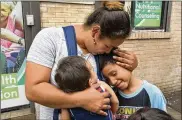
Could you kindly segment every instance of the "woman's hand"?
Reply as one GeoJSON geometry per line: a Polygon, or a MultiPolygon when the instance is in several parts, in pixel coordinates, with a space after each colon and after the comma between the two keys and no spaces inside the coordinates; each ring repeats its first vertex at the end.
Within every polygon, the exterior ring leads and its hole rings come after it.
{"type": "Polygon", "coordinates": [[[105,115],[106,117],[107,113],[104,110],[110,109],[112,107],[108,104],[110,104],[110,100],[109,98],[110,94],[107,92],[100,93],[100,92],[95,89],[97,88],[101,85],[97,83],[98,84],[91,85],[93,86],[85,90],[80,93],[81,94],[79,98],[80,98],[79,104],[80,102],[80,107],[84,108],[85,109],[94,113],[100,114],[101,115],[105,115]]]}
{"type": "Polygon", "coordinates": [[[136,55],[132,52],[131,52],[124,50],[117,49],[113,51],[114,53],[118,55],[119,56],[114,56],[113,58],[119,62],[115,62],[122,67],[123,67],[131,71],[133,71],[138,65],[138,61],[136,55]]]}

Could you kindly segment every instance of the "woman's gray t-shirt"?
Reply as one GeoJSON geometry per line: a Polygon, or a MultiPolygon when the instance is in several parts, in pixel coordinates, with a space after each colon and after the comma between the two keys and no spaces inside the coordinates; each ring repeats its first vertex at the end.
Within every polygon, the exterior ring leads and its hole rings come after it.
{"type": "MultiPolygon", "coordinates": [[[[64,32],[62,28],[62,27],[57,28],[55,27],[50,27],[52,28],[47,28],[43,29],[38,33],[34,39],[32,44],[29,50],[27,57],[27,61],[33,62],[37,64],[42,65],[44,66],[52,69],[51,74],[50,83],[55,86],[57,87],[57,85],[54,79],[55,73],[55,69],[56,71],[58,61],[64,57],[68,56],[67,48],[65,38],[64,32]]],[[[36,104],[36,111],[38,118],[36,119],[49,119],[49,120],[53,119],[53,111],[54,109],[42,105],[36,104]]],[[[93,67],[95,72],[97,73],[95,60],[93,55],[89,54],[83,55],[83,54],[79,46],[77,44],[77,49],[78,55],[83,57],[89,61],[91,63],[93,67]]]]}

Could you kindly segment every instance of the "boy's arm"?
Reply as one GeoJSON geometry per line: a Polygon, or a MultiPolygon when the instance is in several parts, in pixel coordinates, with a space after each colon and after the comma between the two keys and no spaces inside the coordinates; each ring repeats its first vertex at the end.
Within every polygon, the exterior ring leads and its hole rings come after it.
{"type": "Polygon", "coordinates": [[[68,109],[61,109],[60,118],[60,120],[71,120],[70,113],[69,114],[68,109]]]}
{"type": "Polygon", "coordinates": [[[118,99],[111,87],[106,83],[102,81],[99,81],[99,82],[111,95],[111,99],[110,97],[111,101],[111,110],[114,115],[116,113],[118,109],[119,103],[118,99]]]}

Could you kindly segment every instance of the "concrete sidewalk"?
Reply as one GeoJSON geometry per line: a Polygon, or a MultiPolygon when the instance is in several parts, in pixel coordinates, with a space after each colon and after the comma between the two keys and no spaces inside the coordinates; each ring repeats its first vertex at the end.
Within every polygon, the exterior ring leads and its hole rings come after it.
{"type": "Polygon", "coordinates": [[[176,91],[166,96],[167,101],[168,105],[167,110],[169,114],[173,116],[176,120],[181,120],[181,91],[176,91]]]}
{"type": "Polygon", "coordinates": [[[181,113],[181,91],[176,91],[166,96],[167,101],[168,105],[169,106],[175,110],[181,113]]]}
{"type": "MultiPolygon", "coordinates": [[[[4,113],[1,114],[1,120],[35,120],[36,116],[35,118],[36,115],[30,112],[30,108],[26,108],[26,109],[14,111],[10,112],[4,113]]],[[[167,109],[168,113],[173,116],[176,120],[181,120],[181,113],[180,113],[177,111],[168,106],[167,109]]]]}
{"type": "Polygon", "coordinates": [[[167,107],[167,112],[176,120],[182,120],[181,117],[181,113],[168,106],[167,107]]]}

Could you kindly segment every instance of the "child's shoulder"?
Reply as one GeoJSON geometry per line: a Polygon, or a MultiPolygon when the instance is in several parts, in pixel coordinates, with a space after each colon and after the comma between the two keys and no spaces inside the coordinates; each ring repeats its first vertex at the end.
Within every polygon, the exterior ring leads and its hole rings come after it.
{"type": "Polygon", "coordinates": [[[158,87],[153,84],[150,83],[145,80],[144,81],[144,88],[147,92],[149,96],[151,104],[151,107],[154,108],[158,108],[162,110],[165,110],[166,112],[166,105],[167,101],[166,101],[165,97],[162,92],[158,87]]]}
{"type": "Polygon", "coordinates": [[[155,85],[148,82],[149,81],[143,80],[143,86],[146,91],[151,94],[162,94],[161,90],[155,85]]]}

